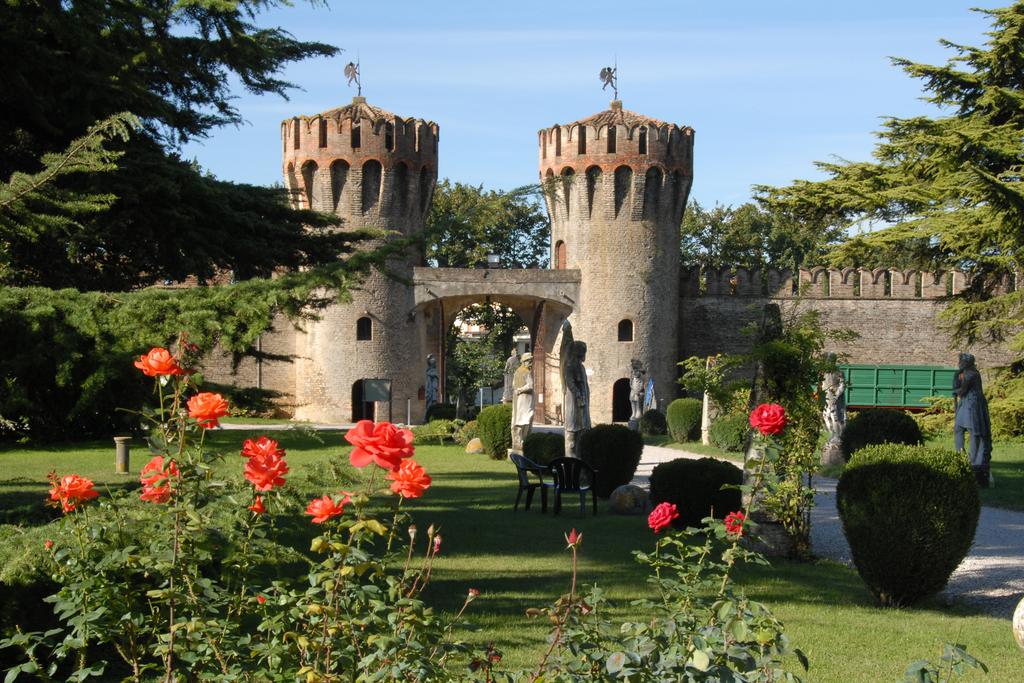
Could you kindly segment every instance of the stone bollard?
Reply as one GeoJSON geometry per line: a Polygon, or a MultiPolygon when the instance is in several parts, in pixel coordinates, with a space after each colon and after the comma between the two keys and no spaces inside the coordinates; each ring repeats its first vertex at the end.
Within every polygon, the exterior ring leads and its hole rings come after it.
{"type": "Polygon", "coordinates": [[[116,452],[115,459],[115,472],[119,474],[129,474],[130,442],[132,437],[128,436],[118,436],[114,438],[116,452]]]}

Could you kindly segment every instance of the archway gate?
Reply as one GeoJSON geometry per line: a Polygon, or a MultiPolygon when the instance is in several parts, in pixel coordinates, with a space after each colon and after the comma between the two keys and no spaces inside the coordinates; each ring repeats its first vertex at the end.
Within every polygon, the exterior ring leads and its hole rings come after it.
{"type": "Polygon", "coordinates": [[[446,330],[453,324],[458,313],[470,304],[493,302],[508,306],[525,322],[529,330],[534,360],[534,380],[537,399],[536,418],[537,423],[548,423],[560,420],[560,382],[555,345],[561,323],[573,312],[579,300],[580,274],[579,270],[503,269],[468,269],[419,267],[414,269],[414,315],[422,315],[428,322],[425,341],[426,351],[435,355],[442,384],[440,395],[444,396],[446,330]]]}

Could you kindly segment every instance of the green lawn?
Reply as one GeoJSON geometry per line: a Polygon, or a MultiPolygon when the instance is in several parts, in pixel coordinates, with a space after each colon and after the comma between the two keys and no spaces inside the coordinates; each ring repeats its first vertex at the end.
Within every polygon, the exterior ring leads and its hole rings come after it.
{"type": "MultiPolygon", "coordinates": [[[[559,519],[536,510],[512,512],[516,481],[510,464],[463,453],[459,447],[423,446],[416,457],[434,477],[434,485],[422,500],[411,506],[417,525],[440,524],[445,540],[427,598],[444,611],[458,608],[470,586],[483,592],[469,612],[476,630],[459,635],[482,643],[492,640],[506,653],[504,663],[513,667],[535,663],[544,646],[546,625],[525,618],[525,608],[545,605],[567,589],[570,567],[562,534],[574,526],[584,533],[580,570],[583,583],[598,583],[618,606],[613,613],[616,618],[642,618],[628,603],[646,594],[645,575],[632,559],[631,550],[652,548],[653,538],[642,518],[614,516],[603,510],[598,517],[579,516],[570,505],[559,519]]],[[[913,610],[880,610],[873,607],[855,571],[832,563],[798,564],[776,560],[770,568],[744,571],[740,580],[751,594],[768,603],[786,623],[793,642],[808,654],[812,666],[806,681],[876,682],[898,680],[908,662],[921,657],[937,657],[945,640],[961,642],[991,667],[989,677],[970,676],[965,680],[1019,681],[1022,656],[1011,637],[1009,622],[933,602],[913,610]]],[[[113,446],[106,441],[40,449],[20,448],[0,451],[0,509],[17,500],[28,510],[46,494],[45,474],[51,469],[84,474],[105,485],[122,486],[137,479],[113,474],[113,446]]],[[[337,432],[324,433],[321,441],[306,432],[286,431],[273,434],[288,450],[293,474],[299,474],[311,464],[343,456],[342,436],[337,432]]],[[[249,433],[232,431],[211,433],[210,444],[233,454],[249,433]]],[[[134,472],[147,460],[139,449],[131,460],[134,472]]]]}

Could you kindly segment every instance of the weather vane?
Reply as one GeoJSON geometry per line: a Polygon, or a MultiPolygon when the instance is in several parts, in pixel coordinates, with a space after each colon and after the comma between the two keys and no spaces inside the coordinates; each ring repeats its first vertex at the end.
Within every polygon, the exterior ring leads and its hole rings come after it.
{"type": "Polygon", "coordinates": [[[599,76],[603,84],[602,89],[603,91],[610,85],[613,89],[614,99],[618,101],[617,68],[617,60],[616,65],[602,68],[599,76]]]}
{"type": "Polygon", "coordinates": [[[357,57],[357,62],[349,62],[344,69],[344,74],[347,79],[347,84],[350,86],[355,83],[357,87],[357,96],[361,96],[361,82],[360,65],[357,57]]]}

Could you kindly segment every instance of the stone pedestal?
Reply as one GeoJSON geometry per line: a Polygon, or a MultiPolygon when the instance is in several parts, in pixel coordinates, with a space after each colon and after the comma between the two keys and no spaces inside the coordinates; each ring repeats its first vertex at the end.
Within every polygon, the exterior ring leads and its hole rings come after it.
{"type": "Polygon", "coordinates": [[[128,436],[119,436],[114,438],[115,446],[115,473],[122,474],[129,474],[130,444],[132,437],[128,436]]]}
{"type": "Polygon", "coordinates": [[[633,431],[639,431],[639,420],[631,418],[628,422],[628,428],[633,431]]]}
{"type": "Polygon", "coordinates": [[[821,455],[820,461],[821,465],[842,465],[845,461],[838,440],[829,440],[824,446],[821,455]]]}

